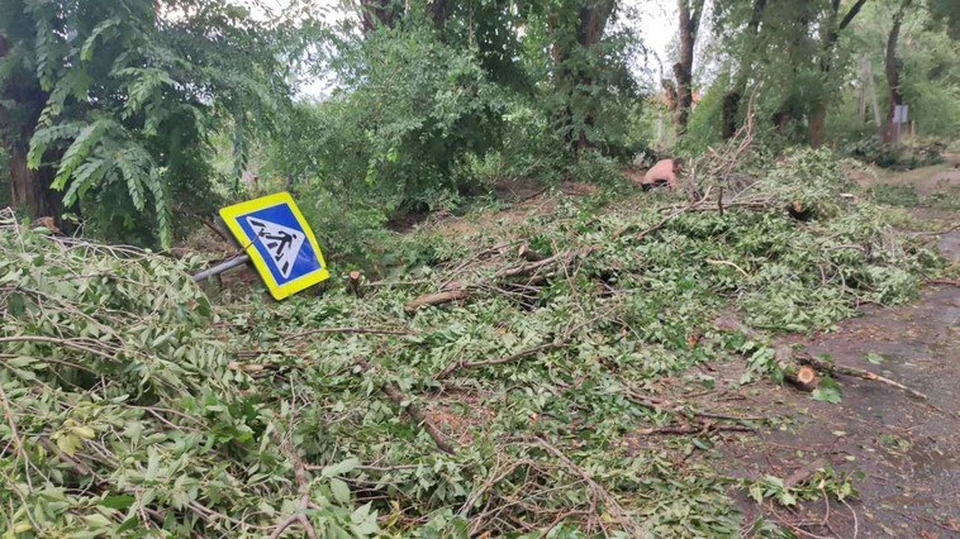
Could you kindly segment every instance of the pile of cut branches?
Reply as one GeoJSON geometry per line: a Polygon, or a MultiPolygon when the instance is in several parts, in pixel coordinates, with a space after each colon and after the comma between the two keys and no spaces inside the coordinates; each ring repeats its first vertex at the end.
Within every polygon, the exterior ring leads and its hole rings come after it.
{"type": "Polygon", "coordinates": [[[132,530],[160,530],[176,536],[268,536],[288,514],[297,513],[301,491],[310,486],[310,503],[317,515],[315,527],[323,533],[374,532],[377,524],[369,512],[355,509],[344,496],[335,496],[330,483],[340,471],[327,471],[323,480],[300,486],[296,480],[297,461],[282,447],[289,433],[273,428],[270,414],[260,410],[256,399],[246,395],[248,376],[230,370],[227,349],[209,327],[216,319],[212,306],[184,272],[179,262],[132,248],[106,246],[49,234],[47,229],[32,230],[16,221],[9,209],[0,213],[0,436],[3,458],[0,467],[0,527],[24,537],[119,536],[132,530]]]}
{"type": "Polygon", "coordinates": [[[859,197],[829,153],[801,151],[733,186],[697,189],[699,199],[667,193],[632,194],[604,191],[587,198],[552,196],[550,209],[501,222],[481,214],[404,235],[390,248],[407,263],[386,281],[371,283],[353,274],[345,288],[275,304],[242,303],[212,307],[174,261],[135,250],[114,249],[32,232],[7,218],[0,227],[0,295],[4,312],[0,341],[5,484],[0,491],[3,525],[44,536],[88,532],[117,535],[133,527],[162,529],[177,535],[325,536],[418,533],[423,536],[514,535],[732,536],[743,526],[725,480],[699,456],[739,433],[763,427],[767,418],[737,404],[738,385],[782,369],[773,349],[756,345],[775,331],[813,331],[852,314],[861,302],[894,303],[910,298],[939,259],[886,225],[878,208],[859,197]],[[748,351],[749,375],[730,381],[715,370],[724,364],[741,363],[748,351]],[[713,321],[732,311],[743,327],[721,328],[713,321]]]}

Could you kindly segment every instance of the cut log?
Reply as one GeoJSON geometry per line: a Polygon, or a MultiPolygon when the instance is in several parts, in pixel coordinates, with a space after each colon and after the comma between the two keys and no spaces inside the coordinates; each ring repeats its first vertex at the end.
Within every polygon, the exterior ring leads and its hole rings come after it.
{"type": "Polygon", "coordinates": [[[784,378],[796,387],[802,391],[811,392],[819,385],[819,379],[816,370],[806,365],[801,365],[789,364],[783,366],[784,378]]]}
{"type": "Polygon", "coordinates": [[[361,287],[362,273],[359,271],[352,271],[348,274],[348,278],[346,286],[347,290],[354,295],[359,298],[362,294],[361,287]]]}

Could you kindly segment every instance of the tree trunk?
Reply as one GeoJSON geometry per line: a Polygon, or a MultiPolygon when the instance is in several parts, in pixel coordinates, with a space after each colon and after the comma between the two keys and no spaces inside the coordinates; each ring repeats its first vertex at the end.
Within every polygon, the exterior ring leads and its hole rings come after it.
{"type": "Polygon", "coordinates": [[[827,114],[828,103],[826,99],[820,99],[812,108],[808,121],[808,140],[811,147],[816,149],[821,147],[824,141],[824,130],[827,114]]]}
{"type": "Polygon", "coordinates": [[[903,104],[903,97],[900,86],[900,75],[902,68],[902,62],[896,57],[896,51],[905,12],[913,0],[905,0],[894,17],[893,25],[888,36],[885,57],[885,72],[889,89],[890,98],[885,127],[883,131],[883,139],[885,143],[893,143],[897,137],[897,127],[894,122],[896,107],[903,104]]]}
{"type": "Polygon", "coordinates": [[[433,0],[431,11],[435,28],[439,29],[443,27],[453,12],[454,3],[453,0],[433,0]]]}
{"type": "Polygon", "coordinates": [[[703,8],[704,0],[678,0],[679,20],[679,37],[680,43],[679,60],[673,67],[676,83],[677,98],[675,104],[674,113],[675,129],[678,136],[682,136],[687,127],[689,115],[692,105],[692,70],[696,37],[703,8]]]}
{"type": "MultiPolygon", "coordinates": [[[[579,21],[577,32],[577,42],[582,48],[593,49],[600,41],[607,22],[615,6],[615,0],[595,0],[580,8],[579,21]]],[[[588,104],[583,117],[584,128],[579,129],[575,137],[575,149],[577,153],[594,147],[587,134],[587,127],[593,127],[595,120],[595,109],[592,104],[588,104]]],[[[574,82],[575,88],[584,88],[589,86],[594,82],[589,75],[584,75],[581,69],[574,82]]],[[[586,97],[586,90],[578,89],[582,97],[586,97]]]]}
{"type": "Polygon", "coordinates": [[[824,129],[829,106],[830,106],[835,89],[829,83],[829,77],[833,67],[833,55],[840,32],[850,24],[860,11],[867,0],[858,0],[850,9],[837,25],[837,17],[839,16],[840,0],[832,0],[826,22],[821,28],[821,57],[819,63],[824,86],[819,97],[813,102],[808,122],[808,141],[812,148],[819,148],[824,143],[824,129]]]}
{"type": "Polygon", "coordinates": [[[377,30],[380,27],[392,28],[394,25],[399,14],[399,9],[395,4],[394,0],[361,0],[360,5],[360,10],[362,25],[362,29],[364,34],[377,30]]]}
{"type": "MultiPolygon", "coordinates": [[[[63,224],[61,220],[62,206],[60,194],[49,190],[56,172],[52,167],[44,166],[37,170],[30,170],[27,164],[27,157],[29,141],[32,136],[34,127],[48,96],[40,89],[35,80],[14,74],[4,86],[0,86],[0,99],[10,99],[25,119],[13,125],[0,105],[0,126],[6,129],[3,140],[9,153],[8,167],[10,186],[10,202],[12,207],[26,211],[31,218],[52,217],[58,226],[63,224]]],[[[0,34],[0,58],[4,58],[9,52],[6,36],[0,34]]]]}
{"type": "Polygon", "coordinates": [[[31,218],[52,217],[59,227],[61,223],[62,204],[58,193],[50,189],[56,171],[47,165],[37,170],[30,170],[27,165],[27,148],[15,146],[9,149],[11,153],[9,163],[11,203],[14,208],[26,210],[31,218]]]}
{"type": "Polygon", "coordinates": [[[739,128],[739,111],[742,98],[746,88],[748,78],[749,64],[754,53],[759,32],[759,27],[763,13],[767,5],[767,0],[755,0],[747,30],[749,38],[746,49],[741,56],[739,66],[731,88],[724,97],[722,113],[722,135],[725,141],[732,138],[739,128]]]}

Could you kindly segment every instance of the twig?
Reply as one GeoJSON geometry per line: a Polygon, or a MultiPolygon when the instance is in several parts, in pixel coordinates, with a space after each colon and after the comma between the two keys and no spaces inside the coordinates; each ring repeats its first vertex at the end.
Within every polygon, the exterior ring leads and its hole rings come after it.
{"type": "Polygon", "coordinates": [[[745,278],[749,279],[750,275],[746,271],[736,264],[730,261],[722,260],[716,260],[709,259],[705,260],[710,264],[715,265],[726,265],[734,268],[740,272],[745,278]]]}
{"type": "Polygon", "coordinates": [[[465,289],[452,290],[420,296],[409,302],[405,306],[405,310],[410,313],[416,312],[420,308],[426,306],[434,306],[466,299],[469,297],[469,292],[465,289]]]}
{"type": "Polygon", "coordinates": [[[857,538],[859,534],[859,524],[858,517],[856,511],[844,500],[840,500],[851,512],[853,516],[854,522],[854,532],[853,539],[857,538]]]}
{"type": "Polygon", "coordinates": [[[296,522],[300,523],[308,539],[317,539],[317,532],[313,525],[304,513],[310,507],[310,482],[306,467],[296,450],[292,445],[289,438],[281,438],[274,427],[273,431],[275,439],[278,440],[280,449],[287,457],[293,466],[295,479],[301,496],[298,512],[289,516],[278,524],[270,535],[269,539],[278,539],[284,531],[296,522]]]}
{"type": "Polygon", "coordinates": [[[542,352],[554,350],[565,347],[568,344],[562,342],[546,344],[524,350],[510,356],[495,359],[472,362],[465,360],[458,361],[449,365],[436,375],[434,377],[435,380],[441,380],[448,377],[455,371],[464,369],[468,369],[514,362],[524,358],[538,354],[542,352]]]}
{"type": "Polygon", "coordinates": [[[399,336],[414,335],[418,331],[411,329],[368,328],[364,327],[323,327],[321,328],[316,328],[293,334],[285,334],[282,338],[289,339],[297,339],[316,334],[327,333],[356,334],[396,335],[399,336]]]}
{"type": "Polygon", "coordinates": [[[694,426],[674,425],[670,426],[641,429],[633,432],[638,435],[686,435],[707,433],[712,431],[719,432],[754,432],[755,428],[739,425],[721,425],[707,424],[700,426],[694,426]]]}
{"type": "Polygon", "coordinates": [[[952,224],[949,228],[942,230],[938,231],[926,232],[913,232],[912,235],[917,236],[937,236],[949,233],[955,230],[960,229],[960,222],[952,224]]]}
{"type": "Polygon", "coordinates": [[[582,478],[586,482],[594,496],[602,499],[610,516],[619,521],[621,527],[632,536],[637,537],[641,536],[641,530],[637,525],[626,513],[615,497],[606,489],[595,481],[590,473],[574,463],[561,451],[539,436],[535,438],[538,444],[556,457],[571,471],[582,478]]]}
{"type": "Polygon", "coordinates": [[[955,533],[960,533],[960,527],[953,526],[939,522],[935,519],[931,519],[922,517],[917,517],[898,511],[894,511],[899,515],[916,523],[927,523],[932,524],[942,529],[955,533]]]}
{"type": "MultiPolygon", "coordinates": [[[[419,425],[432,437],[439,449],[451,455],[455,454],[454,447],[432,422],[428,420],[419,406],[406,397],[395,383],[385,381],[381,385],[381,389],[388,397],[392,401],[397,405],[403,407],[405,402],[407,412],[415,422],[419,425]]],[[[354,360],[365,371],[372,371],[376,369],[368,362],[364,359],[359,357],[354,360]]]]}

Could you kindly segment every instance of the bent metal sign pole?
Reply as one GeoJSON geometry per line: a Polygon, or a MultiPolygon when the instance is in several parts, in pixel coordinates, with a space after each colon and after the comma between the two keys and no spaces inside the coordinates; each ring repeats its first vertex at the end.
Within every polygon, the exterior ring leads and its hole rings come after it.
{"type": "Polygon", "coordinates": [[[194,276],[196,282],[251,261],[274,298],[281,300],[329,278],[329,273],[318,243],[311,229],[289,193],[282,192],[220,209],[220,215],[246,254],[227,261],[194,276]]]}

